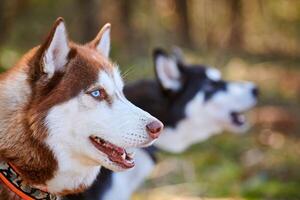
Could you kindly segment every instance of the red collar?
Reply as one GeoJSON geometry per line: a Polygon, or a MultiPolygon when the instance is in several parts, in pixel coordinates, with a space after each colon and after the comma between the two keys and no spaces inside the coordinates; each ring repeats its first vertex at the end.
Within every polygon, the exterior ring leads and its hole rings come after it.
{"type": "Polygon", "coordinates": [[[56,196],[49,193],[36,188],[33,188],[28,185],[22,181],[21,177],[19,175],[11,164],[3,162],[0,162],[0,181],[2,181],[5,186],[24,200],[59,200],[56,196]]]}

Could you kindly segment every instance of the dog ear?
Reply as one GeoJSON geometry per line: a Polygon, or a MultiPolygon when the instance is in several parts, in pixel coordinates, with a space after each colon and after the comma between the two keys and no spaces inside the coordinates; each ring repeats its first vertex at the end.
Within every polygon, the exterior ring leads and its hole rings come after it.
{"type": "Polygon", "coordinates": [[[176,59],[177,63],[184,64],[182,63],[186,63],[185,62],[183,54],[182,49],[177,46],[173,46],[172,49],[172,56],[176,59]]]}
{"type": "Polygon", "coordinates": [[[154,52],[154,58],[155,70],[157,78],[162,87],[167,90],[176,91],[180,89],[182,85],[181,79],[182,81],[181,73],[178,67],[176,59],[173,57],[169,57],[164,51],[160,49],[156,49],[154,52]]]}
{"type": "Polygon", "coordinates": [[[42,52],[41,61],[41,70],[42,72],[47,74],[49,79],[53,76],[55,72],[64,71],[64,68],[67,62],[67,57],[70,50],[69,44],[68,43],[68,39],[64,22],[63,18],[58,18],[54,24],[54,25],[50,33],[45,42],[41,47],[42,52]]]}
{"type": "Polygon", "coordinates": [[[105,24],[97,35],[95,39],[90,43],[93,48],[94,48],[103,55],[107,58],[109,57],[110,49],[110,34],[111,26],[108,22],[107,24],[105,24]]]}

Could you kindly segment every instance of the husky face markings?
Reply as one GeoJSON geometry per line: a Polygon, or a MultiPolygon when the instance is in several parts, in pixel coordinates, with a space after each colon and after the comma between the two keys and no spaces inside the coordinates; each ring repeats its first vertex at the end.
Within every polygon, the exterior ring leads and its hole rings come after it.
{"type": "Polygon", "coordinates": [[[143,147],[152,144],[159,134],[163,127],[162,123],[149,114],[130,103],[123,94],[123,82],[117,66],[108,59],[110,44],[110,24],[105,25],[93,41],[85,45],[79,45],[69,41],[63,19],[58,19],[44,44],[32,50],[24,56],[20,64],[13,68],[0,78],[0,90],[9,92],[8,97],[1,96],[3,106],[10,99],[16,99],[14,109],[8,102],[5,111],[0,115],[0,119],[13,116],[1,124],[0,137],[7,143],[0,142],[0,156],[5,160],[11,161],[23,175],[24,179],[35,186],[45,188],[51,193],[60,195],[82,190],[91,184],[96,177],[101,165],[118,172],[134,166],[133,155],[126,152],[125,148],[134,147],[143,147]],[[11,145],[24,146],[24,154],[11,153],[11,145]],[[11,131],[7,129],[12,127],[13,121],[21,121],[14,129],[18,130],[15,137],[11,136],[11,131]],[[18,91],[13,89],[14,84],[9,84],[12,79],[18,81],[18,91]],[[12,138],[19,138],[19,134],[24,140],[22,145],[12,138]],[[32,171],[36,172],[35,176],[31,176],[32,171]],[[12,94],[16,91],[21,94],[12,94]]]}
{"type": "MultiPolygon", "coordinates": [[[[67,96],[71,92],[71,97],[53,105],[47,114],[45,120],[49,133],[46,141],[50,148],[55,154],[59,162],[59,169],[66,172],[70,166],[78,166],[78,170],[84,166],[96,166],[101,165],[115,171],[120,171],[134,166],[133,158],[131,154],[126,152],[125,148],[148,146],[154,141],[147,132],[146,126],[153,121],[163,125],[149,114],[143,111],[132,104],[126,99],[122,92],[123,84],[120,74],[116,66],[111,63],[107,58],[109,51],[109,33],[109,28],[105,27],[102,35],[104,41],[100,38],[99,44],[95,45],[97,51],[92,50],[93,42],[88,46],[75,46],[71,47],[72,57],[65,66],[66,70],[58,85],[53,89],[62,96],[67,96]]],[[[65,183],[60,179],[48,183],[55,188],[65,183]]],[[[59,46],[66,48],[64,44],[59,46]]],[[[41,105],[45,101],[40,101],[41,105]]],[[[60,38],[59,42],[64,41],[60,38]]]]}
{"type": "Polygon", "coordinates": [[[161,138],[157,141],[156,145],[161,148],[168,151],[179,152],[183,151],[192,144],[199,142],[225,129],[235,132],[243,132],[249,128],[245,118],[242,113],[250,109],[256,104],[257,98],[257,88],[253,83],[247,82],[237,82],[225,81],[221,79],[221,74],[217,69],[198,65],[186,65],[184,62],[166,54],[164,51],[157,50],[154,57],[157,78],[163,92],[168,100],[170,118],[163,122],[168,126],[161,138]],[[176,141],[175,137],[179,139],[172,145],[168,145],[171,140],[176,141]]]}
{"type": "Polygon", "coordinates": [[[211,116],[215,119],[219,119],[227,114],[229,120],[220,120],[227,123],[226,128],[231,128],[235,130],[241,129],[242,131],[245,124],[244,121],[232,120],[232,112],[237,114],[248,110],[256,104],[257,100],[257,87],[251,82],[226,81],[221,79],[221,73],[217,69],[210,67],[206,67],[198,65],[185,65],[182,61],[176,62],[176,59],[166,55],[163,51],[158,51],[155,55],[156,73],[160,84],[165,91],[169,91],[169,96],[177,96],[172,102],[173,106],[179,102],[184,106],[183,113],[188,117],[193,114],[202,115],[207,115],[204,117],[209,117],[211,116]],[[173,86],[169,86],[167,83],[173,81],[173,86]],[[219,114],[222,117],[218,117],[219,114]]]}

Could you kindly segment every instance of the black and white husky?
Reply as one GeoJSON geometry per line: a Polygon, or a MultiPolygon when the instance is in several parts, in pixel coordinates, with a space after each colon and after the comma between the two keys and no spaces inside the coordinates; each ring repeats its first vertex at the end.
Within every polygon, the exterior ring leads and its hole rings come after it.
{"type": "Polygon", "coordinates": [[[136,149],[136,166],[132,169],[125,172],[116,173],[103,169],[99,175],[98,181],[86,192],[77,196],[70,197],[70,199],[125,200],[130,198],[132,194],[143,182],[155,167],[155,154],[157,150],[162,150],[174,153],[181,153],[193,144],[198,143],[207,139],[213,135],[220,133],[224,130],[228,130],[234,132],[243,132],[249,127],[243,114],[246,111],[252,108],[257,102],[258,89],[252,82],[237,82],[225,81],[221,78],[221,74],[217,69],[200,65],[188,65],[176,56],[170,56],[161,50],[154,51],[154,59],[156,76],[156,80],[142,80],[125,87],[124,92],[127,98],[135,104],[158,118],[164,123],[166,127],[162,134],[155,144],[155,148],[141,149],[136,149]],[[106,179],[105,183],[102,181],[106,179]]]}

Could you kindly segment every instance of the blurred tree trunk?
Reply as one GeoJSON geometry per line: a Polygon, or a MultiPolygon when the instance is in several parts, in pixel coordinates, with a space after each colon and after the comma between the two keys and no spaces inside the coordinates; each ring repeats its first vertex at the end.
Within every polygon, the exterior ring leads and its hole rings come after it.
{"type": "Polygon", "coordinates": [[[121,25],[123,30],[122,33],[124,34],[123,37],[128,40],[130,41],[131,37],[131,34],[129,34],[133,32],[131,30],[132,28],[131,23],[131,19],[132,5],[133,1],[132,0],[128,0],[126,1],[122,0],[121,2],[120,0],[120,5],[119,9],[120,13],[120,16],[122,20],[122,24],[121,25]]]}
{"type": "Polygon", "coordinates": [[[177,19],[178,20],[177,27],[177,32],[179,33],[180,37],[181,43],[186,45],[187,46],[191,46],[192,42],[191,43],[190,29],[190,25],[188,12],[189,12],[188,8],[188,4],[187,0],[173,0],[174,4],[175,4],[177,19]]]}
{"type": "Polygon", "coordinates": [[[118,29],[118,33],[119,43],[118,42],[119,47],[126,49],[126,52],[130,55],[134,54],[138,51],[141,51],[143,42],[139,40],[139,36],[138,32],[135,28],[132,23],[132,16],[134,11],[134,7],[136,4],[134,0],[120,0],[118,4],[119,19],[118,28],[116,26],[115,29],[118,29]]]}
{"type": "Polygon", "coordinates": [[[242,0],[228,0],[229,4],[229,10],[230,8],[229,14],[230,12],[231,29],[228,41],[228,46],[235,49],[240,49],[243,47],[244,41],[243,19],[243,9],[242,0]]]}
{"type": "Polygon", "coordinates": [[[14,24],[14,21],[18,14],[19,16],[23,10],[27,8],[28,4],[28,0],[21,0],[23,1],[17,0],[0,0],[0,46],[2,46],[8,38],[10,30],[11,30],[14,24]]]}
{"type": "Polygon", "coordinates": [[[5,0],[1,0],[0,3],[0,31],[1,29],[0,34],[0,46],[2,46],[3,42],[3,40],[4,42],[7,34],[7,28],[8,24],[5,22],[7,22],[6,17],[7,19],[5,9],[6,6],[5,5],[6,1],[5,0]]]}
{"type": "Polygon", "coordinates": [[[15,6],[10,6],[15,3],[14,2],[14,1],[5,0],[1,0],[0,3],[0,40],[0,46],[4,45],[3,44],[7,39],[9,31],[12,25],[12,19],[14,15],[15,12],[11,9],[15,6]]]}
{"type": "Polygon", "coordinates": [[[79,26],[82,28],[80,29],[81,35],[81,40],[84,41],[88,41],[94,38],[96,34],[97,34],[99,30],[99,25],[98,14],[100,3],[99,5],[100,0],[76,0],[77,5],[78,7],[78,11],[80,11],[76,14],[81,16],[78,18],[80,19],[79,26]]]}
{"type": "Polygon", "coordinates": [[[26,9],[27,8],[29,3],[28,0],[0,0],[0,47],[6,42],[9,36],[9,33],[13,27],[15,19],[18,15],[21,15],[22,11],[26,9]]]}

